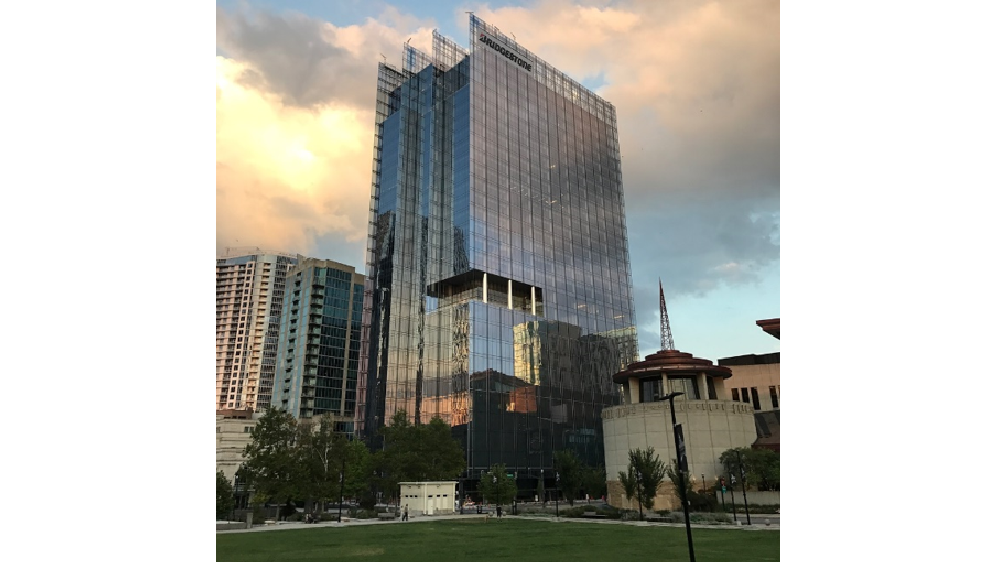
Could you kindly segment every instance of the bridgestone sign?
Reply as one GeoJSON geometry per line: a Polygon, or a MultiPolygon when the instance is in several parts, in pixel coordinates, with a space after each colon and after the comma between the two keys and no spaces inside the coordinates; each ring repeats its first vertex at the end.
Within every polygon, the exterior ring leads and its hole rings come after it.
{"type": "Polygon", "coordinates": [[[526,70],[531,71],[533,65],[523,59],[517,54],[511,51],[492,38],[481,32],[479,39],[480,42],[482,42],[491,47],[504,57],[514,62],[526,70]]]}

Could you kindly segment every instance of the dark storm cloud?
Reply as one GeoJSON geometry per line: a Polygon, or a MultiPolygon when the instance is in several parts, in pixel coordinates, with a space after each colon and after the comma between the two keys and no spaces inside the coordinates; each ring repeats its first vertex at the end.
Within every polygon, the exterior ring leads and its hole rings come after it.
{"type": "Polygon", "coordinates": [[[351,52],[331,44],[324,39],[325,22],[298,14],[273,14],[262,11],[229,13],[220,7],[217,10],[217,45],[230,57],[249,63],[257,70],[247,70],[241,78],[241,82],[256,89],[267,89],[279,95],[285,104],[303,107],[310,107],[334,101],[364,108],[372,105],[376,67],[371,60],[359,60],[351,52]]]}

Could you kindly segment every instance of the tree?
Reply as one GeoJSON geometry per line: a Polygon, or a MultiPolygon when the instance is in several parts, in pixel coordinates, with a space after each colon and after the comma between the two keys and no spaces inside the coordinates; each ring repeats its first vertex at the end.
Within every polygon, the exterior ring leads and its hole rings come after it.
{"type": "Polygon", "coordinates": [[[353,440],[346,443],[345,450],[346,454],[344,492],[345,497],[358,497],[364,494],[371,486],[373,463],[372,456],[363,442],[353,440]]]}
{"type": "Polygon", "coordinates": [[[256,504],[278,501],[283,502],[297,495],[298,479],[302,475],[295,443],[297,437],[296,422],[293,417],[274,408],[270,408],[259,420],[251,432],[251,441],[244,450],[245,461],[241,468],[241,474],[247,477],[248,483],[255,491],[253,501],[256,504]]]}
{"type": "Polygon", "coordinates": [[[339,495],[339,475],[347,441],[342,434],[334,431],[334,421],[327,415],[315,420],[302,420],[297,427],[295,454],[297,474],[295,496],[306,501],[306,511],[311,511],[313,501],[324,503],[339,495]]]}
{"type": "Polygon", "coordinates": [[[582,486],[584,492],[588,494],[592,498],[598,498],[606,495],[607,484],[605,475],[607,475],[603,466],[596,467],[584,467],[584,476],[582,486]]]}
{"type": "Polygon", "coordinates": [[[627,471],[618,471],[618,479],[622,484],[623,490],[630,505],[632,500],[636,497],[637,485],[635,474],[630,465],[627,471]]]}
{"type": "Polygon", "coordinates": [[[741,456],[746,475],[746,485],[761,490],[778,490],[780,486],[780,470],[779,453],[767,449],[735,448],[724,451],[720,457],[720,462],[723,466],[727,474],[740,475],[739,464],[737,458],[737,450],[741,456]]]}
{"type": "Polygon", "coordinates": [[[691,480],[687,475],[679,471],[678,466],[678,462],[674,460],[668,470],[667,475],[674,488],[676,494],[679,502],[685,496],[690,499],[694,496],[693,487],[691,480]]]}
{"type": "Polygon", "coordinates": [[[513,478],[508,477],[505,465],[499,465],[495,464],[483,477],[477,484],[477,491],[481,493],[484,499],[488,502],[496,504],[504,504],[511,503],[517,495],[517,488],[516,483],[513,478]]]}
{"type": "Polygon", "coordinates": [[[652,447],[644,449],[631,449],[628,453],[630,473],[636,474],[636,491],[641,503],[648,509],[652,509],[659,485],[667,474],[667,467],[652,447]]]}
{"type": "Polygon", "coordinates": [[[438,481],[451,480],[459,477],[466,468],[465,452],[457,440],[452,437],[450,426],[439,417],[434,416],[429,423],[417,426],[417,445],[420,455],[421,462],[419,468],[418,481],[438,481]]]}
{"type": "Polygon", "coordinates": [[[436,415],[428,424],[416,425],[409,423],[407,413],[403,410],[398,410],[392,419],[391,423],[380,430],[384,440],[384,449],[374,455],[375,468],[382,475],[378,482],[381,489],[398,492],[400,481],[434,481],[449,480],[459,477],[466,467],[464,448],[451,436],[451,428],[436,415]]]}
{"type": "Polygon", "coordinates": [[[217,516],[217,520],[220,520],[228,515],[232,510],[234,506],[234,490],[232,485],[221,470],[217,472],[217,506],[216,510],[217,516]]]}
{"type": "Polygon", "coordinates": [[[563,450],[555,453],[553,461],[559,478],[557,486],[561,496],[563,491],[565,491],[565,496],[569,501],[571,506],[578,496],[584,477],[583,465],[575,453],[570,450],[563,450]]]}

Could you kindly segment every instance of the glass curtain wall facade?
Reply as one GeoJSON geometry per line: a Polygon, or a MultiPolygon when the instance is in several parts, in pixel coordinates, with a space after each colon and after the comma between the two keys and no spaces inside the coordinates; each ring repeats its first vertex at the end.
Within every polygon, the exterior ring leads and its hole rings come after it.
{"type": "Polygon", "coordinates": [[[273,406],[301,420],[329,414],[335,419],[337,431],[353,435],[361,341],[364,277],[356,273],[353,267],[326,260],[306,259],[288,273],[280,323],[276,382],[272,398],[273,406]]]}
{"type": "Polygon", "coordinates": [[[553,452],[571,448],[590,466],[603,462],[602,408],[621,403],[610,376],[638,358],[615,108],[474,16],[470,17],[471,52],[434,32],[432,56],[406,46],[401,70],[380,63],[377,96],[376,140],[364,317],[365,326],[357,418],[359,432],[369,438],[400,408],[418,424],[440,415],[464,445],[468,464],[467,479],[475,480],[493,463],[502,463],[518,475],[520,489],[533,491],[542,469],[551,469],[553,452]]]}

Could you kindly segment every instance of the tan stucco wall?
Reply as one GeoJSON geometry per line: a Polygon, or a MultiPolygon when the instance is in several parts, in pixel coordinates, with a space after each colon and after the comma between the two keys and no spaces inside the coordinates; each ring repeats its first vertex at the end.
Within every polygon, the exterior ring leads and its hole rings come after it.
{"type": "MultiPolygon", "coordinates": [[[[690,475],[696,491],[702,487],[702,473],[709,487],[722,472],[719,458],[723,451],[736,447],[749,447],[757,438],[752,409],[750,405],[723,400],[676,400],[675,405],[678,423],[682,425],[688,457],[690,475]]],[[[617,507],[621,507],[622,501],[620,484],[617,480],[619,471],[626,471],[629,449],[652,447],[664,462],[671,466],[676,457],[668,403],[661,402],[609,407],[602,411],[608,490],[608,502],[617,507]]],[[[655,505],[663,505],[655,509],[667,509],[679,505],[667,480],[659,488],[655,505]]]]}
{"type": "MultiPolygon", "coordinates": [[[[680,509],[680,503],[677,499],[675,490],[671,483],[666,479],[658,488],[656,497],[654,499],[653,511],[680,509]]],[[[617,480],[607,482],[608,492],[607,502],[614,507],[622,508],[623,507],[630,510],[638,510],[638,500],[634,496],[630,501],[624,498],[624,490],[622,484],[617,480]]]]}
{"type": "Polygon", "coordinates": [[[732,370],[733,376],[725,380],[724,384],[725,388],[724,393],[718,398],[732,402],[731,388],[747,388],[749,393],[749,388],[757,387],[761,409],[758,411],[769,411],[774,410],[769,393],[769,386],[775,386],[778,393],[779,405],[780,409],[780,363],[758,365],[744,365],[728,366],[732,370]]]}
{"type": "Polygon", "coordinates": [[[251,434],[244,428],[253,428],[256,424],[256,420],[238,419],[227,419],[217,415],[216,452],[216,470],[222,470],[228,480],[232,482],[239,465],[243,462],[242,453],[251,440],[251,434]]]}

